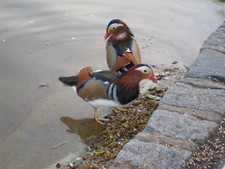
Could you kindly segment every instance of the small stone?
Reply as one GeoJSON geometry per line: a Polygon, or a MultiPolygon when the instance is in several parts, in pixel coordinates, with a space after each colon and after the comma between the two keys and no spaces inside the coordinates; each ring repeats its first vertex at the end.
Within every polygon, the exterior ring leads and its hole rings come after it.
{"type": "Polygon", "coordinates": [[[173,62],[171,63],[173,64],[177,64],[179,62],[175,61],[173,62]]]}
{"type": "Polygon", "coordinates": [[[57,163],[56,166],[56,168],[61,168],[61,164],[59,163],[57,163]]]}
{"type": "Polygon", "coordinates": [[[49,87],[49,84],[45,83],[40,83],[38,87],[38,88],[49,87]]]}
{"type": "Polygon", "coordinates": [[[118,143],[118,144],[123,146],[124,144],[125,143],[119,142],[118,143]]]}
{"type": "Polygon", "coordinates": [[[74,168],[76,166],[75,162],[72,162],[68,165],[72,168],[74,168]]]}
{"type": "Polygon", "coordinates": [[[82,157],[77,157],[76,159],[77,161],[82,160],[82,157]]]}

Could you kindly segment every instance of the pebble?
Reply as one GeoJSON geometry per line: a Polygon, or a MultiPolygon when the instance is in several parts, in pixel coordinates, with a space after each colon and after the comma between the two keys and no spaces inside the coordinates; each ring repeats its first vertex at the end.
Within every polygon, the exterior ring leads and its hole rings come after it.
{"type": "Polygon", "coordinates": [[[38,87],[38,88],[49,87],[49,84],[45,83],[40,83],[38,87]]]}

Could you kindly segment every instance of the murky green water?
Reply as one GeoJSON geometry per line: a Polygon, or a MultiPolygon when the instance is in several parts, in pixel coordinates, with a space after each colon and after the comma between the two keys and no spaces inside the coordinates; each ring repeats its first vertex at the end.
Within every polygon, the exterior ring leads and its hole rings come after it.
{"type": "MultiPolygon", "coordinates": [[[[0,154],[0,168],[9,169],[38,169],[58,161],[69,153],[83,151],[84,145],[82,139],[96,132],[100,132],[101,128],[91,119],[93,115],[92,108],[75,95],[71,88],[64,87],[57,79],[60,75],[70,75],[78,70],[82,66],[90,65],[97,69],[106,69],[105,54],[105,44],[104,37],[106,26],[111,19],[120,18],[127,23],[135,35],[141,50],[143,63],[150,63],[158,66],[169,65],[175,60],[184,63],[189,66],[197,56],[203,41],[218,27],[225,17],[225,4],[212,0],[172,0],[168,1],[156,0],[129,1],[77,0],[8,0],[0,2],[0,19],[1,23],[0,32],[0,154]],[[61,143],[66,143],[56,148],[50,148],[61,143]],[[42,83],[47,84],[45,87],[39,88],[42,83]],[[68,127],[73,133],[67,132],[68,127]]],[[[100,110],[102,115],[110,110],[100,110]]]]}

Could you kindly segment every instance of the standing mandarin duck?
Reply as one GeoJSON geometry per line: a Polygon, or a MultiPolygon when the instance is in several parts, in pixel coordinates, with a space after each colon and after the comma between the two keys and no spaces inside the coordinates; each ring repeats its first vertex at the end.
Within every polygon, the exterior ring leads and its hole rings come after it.
{"type": "Polygon", "coordinates": [[[59,77],[59,80],[63,83],[70,86],[75,86],[77,94],[94,108],[94,116],[97,122],[104,124],[100,121],[107,121],[106,119],[100,118],[97,112],[97,108],[102,106],[105,107],[112,107],[121,106],[127,104],[137,98],[139,94],[139,82],[143,79],[149,79],[156,83],[157,81],[156,77],[155,77],[152,69],[149,65],[143,64],[138,64],[129,69],[128,71],[122,74],[118,72],[114,71],[95,71],[90,67],[85,67],[79,70],[77,76],[63,77],[59,77]]]}
{"type": "Polygon", "coordinates": [[[140,52],[138,45],[135,39],[133,34],[129,28],[124,22],[119,19],[115,19],[110,21],[106,29],[105,40],[108,39],[106,45],[106,52],[107,62],[109,69],[115,71],[124,72],[126,71],[133,66],[141,63],[141,59],[140,52]]]}

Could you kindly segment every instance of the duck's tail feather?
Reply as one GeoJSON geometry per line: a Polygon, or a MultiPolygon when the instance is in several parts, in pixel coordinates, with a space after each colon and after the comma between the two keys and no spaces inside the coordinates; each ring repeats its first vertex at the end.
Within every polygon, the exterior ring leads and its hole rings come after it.
{"type": "Polygon", "coordinates": [[[68,86],[77,86],[78,78],[77,76],[72,76],[68,77],[60,77],[58,78],[59,80],[60,81],[64,84],[68,86]]]}

